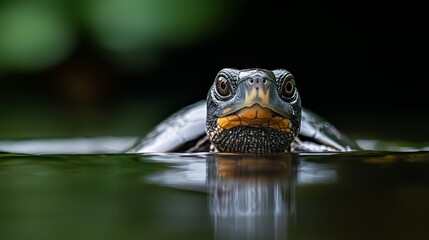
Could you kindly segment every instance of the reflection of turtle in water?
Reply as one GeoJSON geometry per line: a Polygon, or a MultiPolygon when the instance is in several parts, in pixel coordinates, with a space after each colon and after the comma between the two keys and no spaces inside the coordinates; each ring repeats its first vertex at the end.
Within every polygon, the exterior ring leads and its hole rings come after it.
{"type": "Polygon", "coordinates": [[[194,152],[209,151],[247,153],[277,153],[291,151],[346,151],[360,149],[357,145],[329,123],[311,111],[301,108],[300,96],[296,87],[294,78],[291,73],[283,69],[271,70],[259,69],[248,69],[242,70],[227,68],[221,70],[217,75],[213,84],[208,93],[207,100],[198,102],[179,111],[160,123],[156,128],[129,150],[129,152],[194,152]]]}
{"type": "Polygon", "coordinates": [[[208,194],[208,205],[214,228],[216,239],[288,239],[288,228],[296,225],[296,209],[297,159],[297,155],[291,154],[286,155],[280,154],[263,155],[235,154],[211,154],[206,159],[207,176],[205,181],[208,194]]]}

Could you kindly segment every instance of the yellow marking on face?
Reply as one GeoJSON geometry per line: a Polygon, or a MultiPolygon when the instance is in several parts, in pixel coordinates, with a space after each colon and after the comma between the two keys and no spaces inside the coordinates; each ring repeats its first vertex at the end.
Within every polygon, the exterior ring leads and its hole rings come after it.
{"type": "Polygon", "coordinates": [[[269,103],[269,99],[270,91],[268,89],[264,91],[261,88],[259,91],[259,94],[258,94],[261,99],[261,102],[266,105],[270,104],[269,103]]]}
{"type": "Polygon", "coordinates": [[[258,94],[257,95],[257,90],[254,88],[253,87],[249,93],[249,91],[245,91],[245,105],[250,105],[254,103],[254,99],[256,99],[258,94]]]}
{"type": "Polygon", "coordinates": [[[291,132],[292,124],[290,120],[286,118],[276,115],[274,112],[267,108],[262,107],[256,104],[251,107],[247,107],[242,109],[236,113],[232,115],[225,116],[218,119],[218,124],[220,128],[224,129],[228,129],[239,126],[257,126],[268,127],[284,131],[289,133],[291,132]]]}
{"type": "Polygon", "coordinates": [[[231,110],[231,108],[226,108],[223,110],[223,114],[229,113],[231,110]]]}
{"type": "Polygon", "coordinates": [[[269,105],[269,97],[270,93],[269,89],[265,90],[265,92],[262,88],[256,89],[257,88],[253,88],[249,91],[246,91],[245,94],[245,105],[249,106],[256,102],[261,102],[263,104],[269,105]],[[258,101],[258,97],[260,100],[258,101]]]}

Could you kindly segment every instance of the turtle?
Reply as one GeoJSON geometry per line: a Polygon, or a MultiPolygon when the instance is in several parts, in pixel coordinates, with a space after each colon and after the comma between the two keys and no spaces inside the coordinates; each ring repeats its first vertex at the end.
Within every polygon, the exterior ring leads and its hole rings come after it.
{"type": "Polygon", "coordinates": [[[358,144],[335,127],[329,122],[314,112],[301,106],[301,101],[294,77],[288,70],[282,68],[273,70],[258,68],[239,69],[235,68],[223,68],[216,75],[212,85],[209,89],[206,100],[201,100],[177,111],[160,123],[144,137],[138,139],[135,144],[126,152],[133,153],[188,152],[214,152],[264,154],[291,152],[338,152],[360,150],[358,144]]]}

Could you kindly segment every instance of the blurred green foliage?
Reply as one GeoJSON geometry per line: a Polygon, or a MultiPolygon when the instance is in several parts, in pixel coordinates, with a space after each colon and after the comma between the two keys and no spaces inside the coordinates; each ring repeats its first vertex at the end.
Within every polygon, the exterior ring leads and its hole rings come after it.
{"type": "Polygon", "coordinates": [[[70,52],[74,44],[73,27],[64,16],[59,13],[58,8],[50,5],[38,5],[34,2],[30,3],[25,3],[18,1],[12,4],[8,4],[0,9],[0,67],[3,71],[12,70],[37,70],[49,67],[64,59],[70,52]]]}
{"type": "Polygon", "coordinates": [[[227,17],[226,1],[207,0],[203,1],[195,0],[97,0],[77,1],[35,0],[31,1],[21,0],[0,2],[0,71],[4,72],[17,71],[30,71],[43,70],[54,66],[69,56],[80,41],[88,41],[112,59],[118,60],[119,63],[144,65],[156,62],[157,56],[170,47],[188,45],[219,30],[227,17]],[[221,18],[218,13],[223,13],[221,18]]]}
{"type": "MultiPolygon", "coordinates": [[[[0,139],[65,137],[103,135],[141,135],[172,111],[161,96],[133,95],[120,82],[127,77],[114,75],[118,72],[132,72],[136,70],[141,74],[162,61],[163,55],[174,49],[191,46],[220,32],[226,25],[235,5],[225,0],[76,0],[2,0],[0,4],[0,112],[6,113],[0,119],[0,139]]],[[[139,81],[147,81],[139,75],[139,81]]]]}

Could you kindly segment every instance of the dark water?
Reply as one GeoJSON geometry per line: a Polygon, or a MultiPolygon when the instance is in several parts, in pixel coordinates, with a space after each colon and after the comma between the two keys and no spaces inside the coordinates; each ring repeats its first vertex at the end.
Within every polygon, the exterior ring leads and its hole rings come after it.
{"type": "Polygon", "coordinates": [[[264,156],[213,154],[154,154],[142,155],[120,154],[0,154],[0,239],[326,239],[429,239],[429,151],[388,152],[362,151],[364,152],[332,154],[285,154],[264,156]]]}

